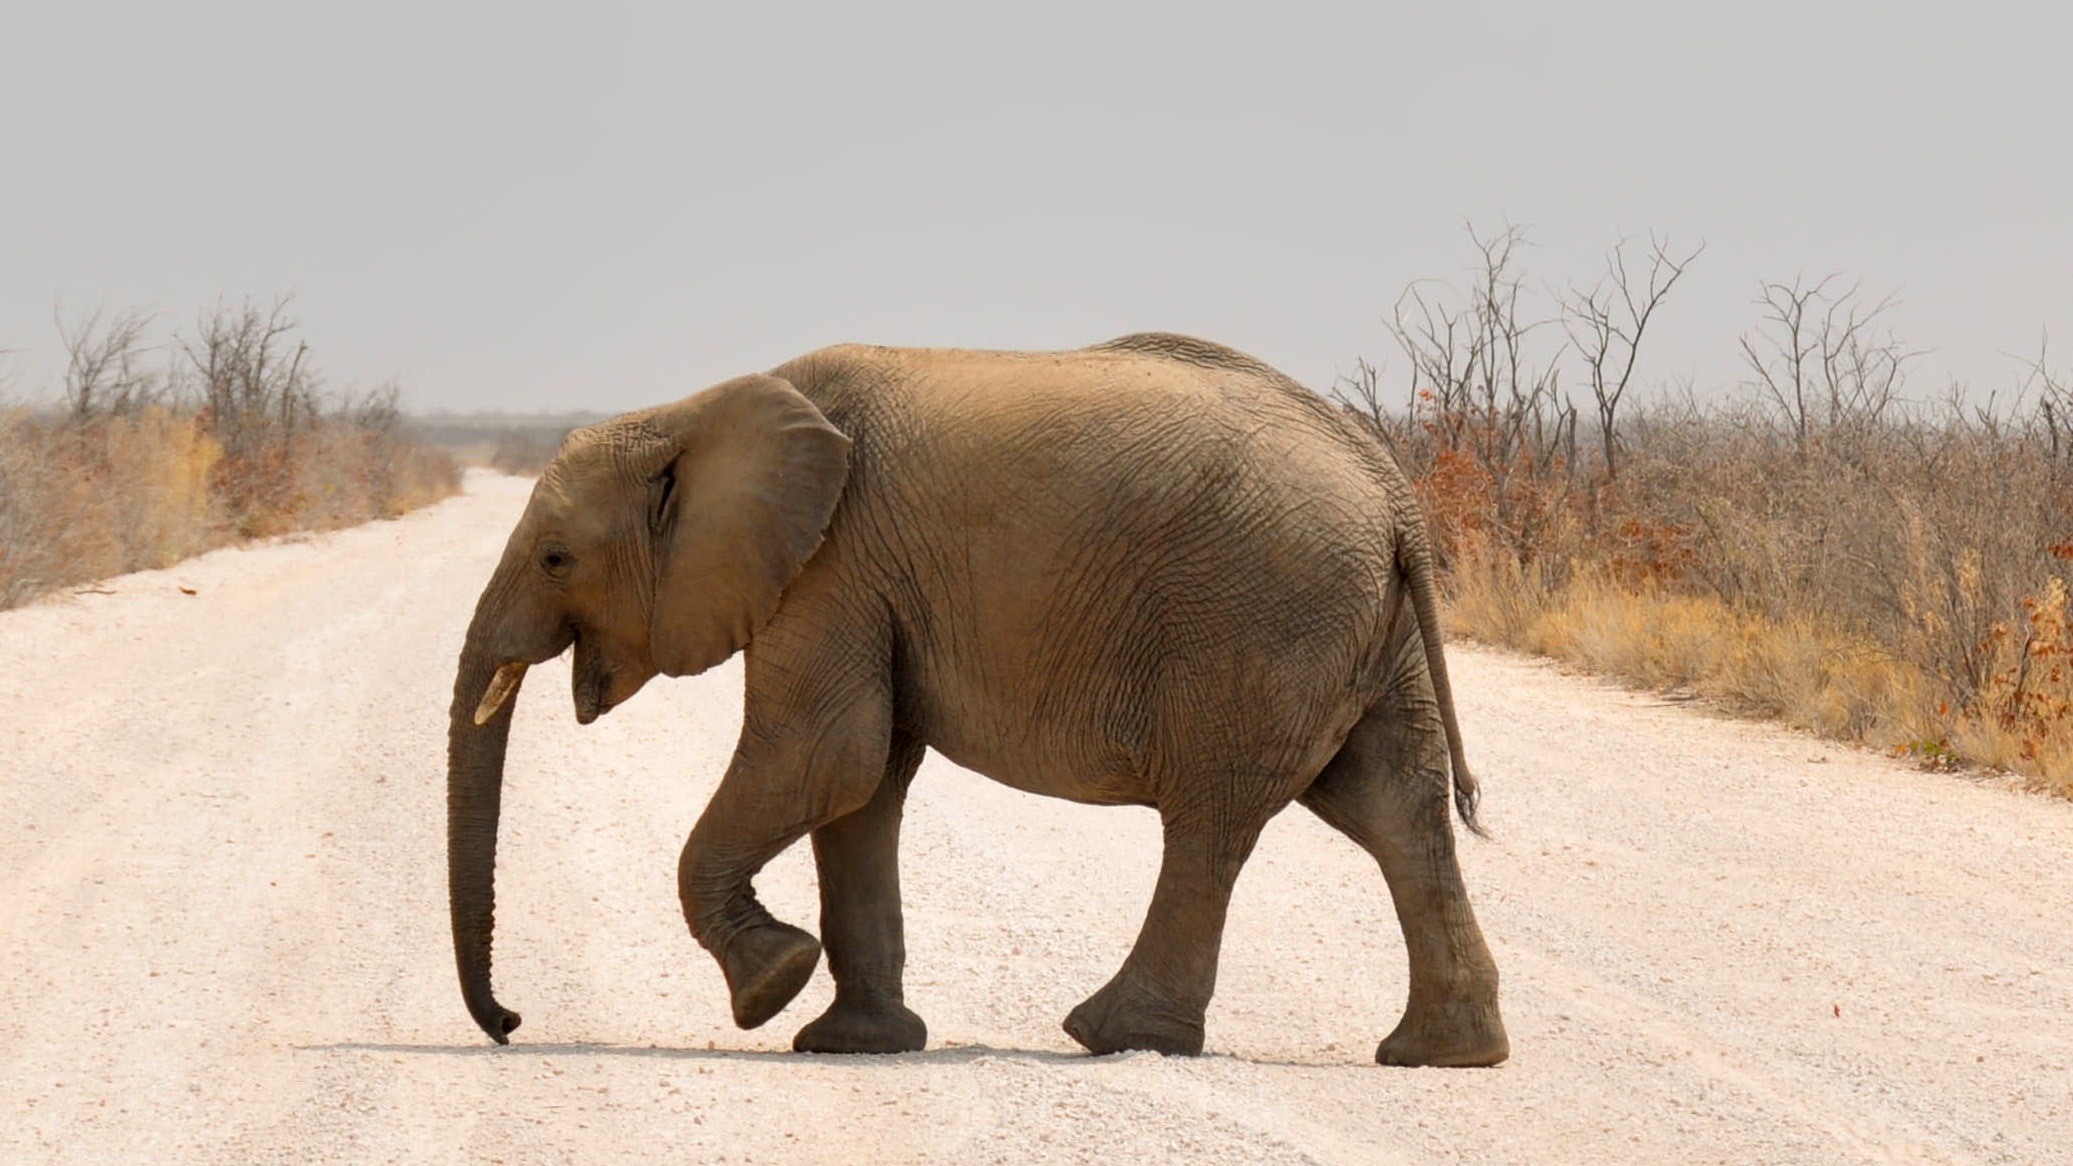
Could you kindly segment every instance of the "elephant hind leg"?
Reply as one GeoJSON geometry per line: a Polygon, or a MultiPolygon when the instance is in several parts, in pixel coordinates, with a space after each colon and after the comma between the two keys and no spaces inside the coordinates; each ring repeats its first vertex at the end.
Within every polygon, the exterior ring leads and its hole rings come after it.
{"type": "Polygon", "coordinates": [[[1226,912],[1237,875],[1271,812],[1263,808],[1258,812],[1162,813],[1165,845],[1153,897],[1139,936],[1123,966],[1105,986],[1072,1010],[1063,1024],[1067,1034],[1091,1052],[1101,1054],[1135,1049],[1194,1056],[1203,1050],[1205,1013],[1213,991],[1226,912]]]}
{"type": "Polygon", "coordinates": [[[1450,815],[1447,743],[1423,668],[1415,668],[1356,725],[1339,753],[1300,798],[1304,805],[1377,858],[1396,907],[1409,958],[1409,997],[1403,1020],[1379,1045],[1376,1061],[1390,1065],[1485,1066],[1505,1061],[1510,1050],[1498,1007],[1498,973],[1472,911],[1457,861],[1450,815]]]}

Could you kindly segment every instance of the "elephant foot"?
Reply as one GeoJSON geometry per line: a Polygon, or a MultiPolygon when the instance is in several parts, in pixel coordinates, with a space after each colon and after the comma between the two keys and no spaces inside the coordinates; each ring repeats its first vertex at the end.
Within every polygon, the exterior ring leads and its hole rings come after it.
{"type": "Polygon", "coordinates": [[[741,1029],[754,1029],[767,1022],[791,1002],[810,980],[820,957],[821,945],[811,934],[787,924],[772,922],[738,934],[728,945],[720,963],[729,988],[734,1021],[741,1029]]]}
{"type": "Polygon", "coordinates": [[[795,1052],[843,1054],[888,1054],[921,1051],[926,1045],[927,1033],[925,1021],[898,1001],[877,1001],[866,1004],[848,1003],[838,994],[837,999],[820,1017],[803,1027],[794,1037],[793,1046],[795,1052]]]}
{"type": "Polygon", "coordinates": [[[1387,1066],[1477,1067],[1495,1066],[1509,1058],[1509,1043],[1496,1005],[1493,1001],[1409,1010],[1394,1031],[1378,1045],[1376,1063],[1387,1066]]]}
{"type": "Polygon", "coordinates": [[[1153,1051],[1170,1055],[1200,1055],[1204,1044],[1204,1009],[1192,1009],[1173,1000],[1141,977],[1125,970],[1071,1011],[1063,1024],[1065,1032],[1090,1052],[1099,1055],[1134,1050],[1153,1051]]]}

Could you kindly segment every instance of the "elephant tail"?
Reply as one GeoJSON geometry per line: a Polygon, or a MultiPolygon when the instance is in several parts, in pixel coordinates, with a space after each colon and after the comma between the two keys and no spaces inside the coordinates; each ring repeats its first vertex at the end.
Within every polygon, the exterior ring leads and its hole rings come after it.
{"type": "Polygon", "coordinates": [[[1466,829],[1479,837],[1489,837],[1478,819],[1479,785],[1467,764],[1443,652],[1431,546],[1422,521],[1413,508],[1397,543],[1397,564],[1408,585],[1412,603],[1448,745],[1455,807],[1466,829]]]}

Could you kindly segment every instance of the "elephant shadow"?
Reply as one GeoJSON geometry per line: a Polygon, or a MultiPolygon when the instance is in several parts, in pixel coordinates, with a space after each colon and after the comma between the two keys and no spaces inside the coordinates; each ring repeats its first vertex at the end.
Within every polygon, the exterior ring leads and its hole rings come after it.
{"type": "MultiPolygon", "coordinates": [[[[696,1048],[587,1042],[497,1045],[337,1042],[293,1046],[297,1052],[332,1053],[376,1053],[400,1056],[445,1056],[456,1057],[577,1056],[639,1058],[693,1062],[778,1063],[814,1063],[862,1068],[924,1064],[959,1065],[994,1059],[1046,1065],[1093,1064],[1115,1059],[1113,1055],[1097,1056],[1081,1051],[1009,1048],[980,1044],[962,1044],[888,1055],[834,1055],[758,1049],[696,1048]]],[[[1183,1060],[1226,1060],[1257,1066],[1308,1068],[1326,1067],[1326,1062],[1253,1057],[1227,1053],[1206,1053],[1183,1060]]],[[[1147,1056],[1167,1059],[1156,1053],[1125,1053],[1125,1057],[1147,1056]]]]}

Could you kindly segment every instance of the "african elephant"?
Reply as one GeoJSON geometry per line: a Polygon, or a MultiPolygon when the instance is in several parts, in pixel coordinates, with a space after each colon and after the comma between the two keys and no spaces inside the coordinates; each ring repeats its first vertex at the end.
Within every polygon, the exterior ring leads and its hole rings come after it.
{"type": "Polygon", "coordinates": [[[572,434],[542,475],[477,606],[459,660],[451,714],[448,797],[451,920],[462,991],[473,1018],[500,1044],[520,1021],[491,995],[493,867],[511,701],[526,669],[571,647],[575,717],[586,724],[632,697],[653,675],[690,676],[746,650],[745,718],[733,760],[681,852],[678,892],[691,933],[720,963],[740,1027],[767,1022],[806,985],[826,944],[836,1000],[794,1039],[802,1052],[896,1052],[923,1048],[927,1029],[903,1001],[904,938],[896,853],[904,800],[924,747],[1017,789],[1096,804],[1153,806],[1162,818],[1164,855],[1142,932],[1119,972],[1065,1018],[1065,1031],[1090,1051],[1200,1052],[1231,887],[1267,820],[1298,800],[1379,860],[1408,946],[1407,1012],[1376,1052],[1382,1064],[1490,1065],[1508,1056],[1495,971],[1458,870],[1448,800],[1475,831],[1476,786],[1465,763],[1440,644],[1428,537],[1406,481],[1388,452],[1330,403],[1249,356],[1189,337],[1141,333],[1078,351],[1028,353],[839,346],[572,434]],[[821,940],[766,913],[750,882],[770,858],[810,834],[821,888],[821,940]]]}

